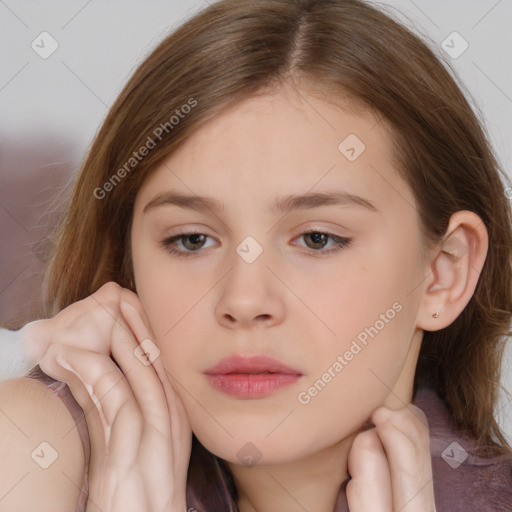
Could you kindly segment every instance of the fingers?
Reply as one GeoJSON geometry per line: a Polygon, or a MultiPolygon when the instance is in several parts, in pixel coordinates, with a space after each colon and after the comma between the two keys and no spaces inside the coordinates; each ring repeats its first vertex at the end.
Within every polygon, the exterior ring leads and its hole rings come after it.
{"type": "Polygon", "coordinates": [[[111,332],[114,324],[121,315],[119,305],[121,301],[125,301],[134,307],[143,320],[148,330],[150,329],[141,301],[135,293],[113,282],[108,282],[102,286],[93,294],[68,306],[52,318],[43,320],[28,332],[37,342],[40,347],[44,346],[36,355],[38,362],[42,357],[49,343],[53,343],[69,345],[109,355],[111,347],[111,332]]]}
{"type": "MultiPolygon", "coordinates": [[[[139,317],[135,319],[131,314],[127,320],[136,327],[136,338],[132,333],[128,324],[123,321],[118,321],[112,330],[112,355],[120,366],[129,384],[132,393],[141,411],[144,422],[150,422],[151,426],[163,435],[168,435],[169,429],[169,420],[166,400],[162,385],[152,365],[147,363],[154,357],[153,351],[159,351],[155,344],[148,338],[151,334],[147,329],[139,317]],[[152,348],[142,347],[138,344],[146,339],[152,348]],[[150,350],[147,354],[143,350],[150,350]]],[[[132,313],[136,312],[132,308],[132,313]]]]}
{"type": "MultiPolygon", "coordinates": [[[[52,345],[49,349],[40,363],[42,370],[59,380],[67,383],[73,396],[83,410],[88,427],[92,453],[96,455],[105,453],[108,449],[111,433],[111,427],[118,412],[123,406],[131,408],[134,414],[136,404],[133,398],[129,401],[131,395],[127,381],[122,372],[108,356],[63,345],[52,345]]],[[[136,425],[133,421],[131,428],[136,425]]]]}
{"type": "MultiPolygon", "coordinates": [[[[167,410],[166,395],[159,377],[152,366],[144,363],[144,358],[140,356],[144,351],[139,349],[136,356],[135,350],[139,348],[139,342],[153,338],[149,324],[141,303],[136,294],[119,286],[115,283],[106,283],[94,294],[81,302],[80,308],[67,317],[65,324],[69,327],[65,334],[60,333],[60,343],[54,342],[51,350],[40,367],[54,378],[67,382],[73,394],[82,407],[90,408],[89,394],[94,396],[96,401],[101,400],[102,404],[96,406],[107,433],[110,425],[102,411],[102,406],[114,417],[124,405],[135,400],[136,404],[141,411],[144,419],[151,422],[152,427],[164,435],[168,435],[169,425],[169,418],[167,410]],[[108,358],[91,358],[93,352],[97,352],[98,344],[93,342],[100,338],[104,338],[104,347],[99,353],[107,356],[111,354],[116,364],[108,358]],[[100,321],[95,327],[84,331],[83,327],[90,326],[93,314],[95,319],[102,315],[103,326],[100,321]],[[119,381],[124,374],[127,381],[113,393],[108,390],[119,381]],[[80,339],[79,343],[66,341],[74,337],[80,339]],[[78,323],[73,321],[73,317],[79,315],[78,323]],[[124,315],[121,310],[121,304],[125,304],[124,315]],[[83,349],[69,350],[77,345],[83,349]],[[107,391],[110,395],[106,399],[102,398],[107,391]],[[65,368],[66,362],[73,370],[65,368]],[[135,331],[136,340],[130,328],[135,331]]],[[[136,410],[135,404],[131,404],[129,408],[136,410]]],[[[69,307],[78,308],[79,302],[69,307]]],[[[165,376],[163,366],[159,373],[165,376]]],[[[156,345],[149,341],[157,351],[156,345]]]]}
{"type": "Polygon", "coordinates": [[[423,412],[411,404],[406,407],[395,411],[381,407],[373,413],[372,420],[376,426],[376,431],[384,449],[389,466],[393,499],[393,509],[403,512],[434,512],[435,508],[432,473],[431,459],[429,447],[429,433],[427,420],[423,412]]]}
{"type": "MultiPolygon", "coordinates": [[[[157,375],[151,365],[146,366],[135,354],[135,350],[140,346],[121,316],[114,324],[111,331],[111,351],[117,365],[107,355],[65,346],[58,346],[53,348],[57,362],[61,369],[53,365],[51,372],[54,377],[67,382],[73,394],[84,398],[82,387],[100,403],[96,404],[101,417],[102,411],[107,411],[105,428],[107,432],[112,425],[112,421],[123,406],[139,416],[142,411],[142,420],[151,422],[153,428],[164,434],[168,431],[169,421],[164,393],[157,375]],[[67,372],[61,370],[70,367],[72,368],[67,372]],[[78,380],[72,376],[69,372],[77,376],[78,380]]],[[[47,362],[52,357],[51,354],[45,358],[47,362]]],[[[142,335],[150,333],[146,330],[142,335]]],[[[82,400],[87,404],[86,398],[82,400]]]]}
{"type": "Polygon", "coordinates": [[[348,469],[351,479],[348,483],[346,489],[347,501],[351,512],[389,512],[392,508],[391,478],[388,464],[385,453],[375,428],[373,428],[357,435],[354,440],[348,458],[348,469]]]}
{"type": "MultiPolygon", "coordinates": [[[[120,308],[126,321],[139,342],[143,344],[140,350],[148,350],[147,360],[151,362],[153,369],[156,373],[158,378],[158,383],[161,387],[160,389],[163,394],[166,406],[165,408],[158,403],[159,411],[166,411],[166,418],[160,418],[163,423],[168,427],[170,422],[172,446],[174,450],[183,450],[183,454],[177,453],[177,459],[183,458],[185,461],[191,440],[191,429],[186,411],[178,395],[167,377],[167,373],[159,356],[159,350],[153,342],[153,338],[148,338],[152,333],[148,330],[144,321],[145,313],[141,316],[137,310],[130,304],[123,301],[120,305],[120,308]]],[[[150,412],[148,407],[145,411],[147,416],[150,412]]]]}
{"type": "MultiPolygon", "coordinates": [[[[192,434],[184,408],[167,379],[148,321],[139,301],[131,297],[130,302],[119,300],[117,317],[110,320],[108,335],[110,349],[107,354],[67,345],[53,344],[41,362],[41,369],[56,379],[67,382],[73,395],[84,411],[91,441],[90,482],[91,496],[106,497],[115,494],[115,486],[126,479],[126,474],[139,475],[145,481],[143,489],[149,500],[156,504],[166,502],[175,489],[185,489],[192,434]],[[169,483],[162,486],[161,481],[169,483]]],[[[101,292],[103,305],[92,306],[95,311],[102,313],[102,307],[114,298],[104,296],[116,292],[108,289],[101,292]]],[[[102,497],[97,503],[104,503],[102,497]]]]}
{"type": "Polygon", "coordinates": [[[156,346],[154,342],[154,335],[149,327],[149,322],[144,311],[137,308],[131,303],[123,301],[120,304],[121,311],[125,320],[134,334],[139,343],[142,343],[141,352],[147,349],[147,360],[153,367],[160,379],[165,391],[173,398],[177,396],[167,377],[163,364],[159,356],[160,351],[156,346]]]}
{"type": "MultiPolygon", "coordinates": [[[[120,306],[123,303],[128,304],[135,309],[145,328],[145,334],[151,333],[150,325],[142,304],[137,294],[128,289],[122,287],[118,284],[114,282],[108,282],[101,287],[93,294],[88,298],[94,298],[98,304],[104,308],[111,316],[114,320],[119,316],[120,306]]],[[[147,336],[152,339],[152,336],[147,336]]]]}
{"type": "MultiPolygon", "coordinates": [[[[123,328],[124,322],[119,322],[113,331],[112,354],[125,374],[137,403],[141,411],[143,434],[141,441],[133,444],[138,450],[140,467],[150,468],[151,474],[157,474],[169,484],[165,486],[158,485],[158,481],[148,477],[145,487],[149,501],[157,507],[167,500],[171,482],[175,489],[181,489],[185,493],[187,471],[190,457],[192,434],[187,415],[181,402],[168,380],[160,356],[160,351],[154,342],[151,331],[137,309],[125,301],[120,301],[120,308],[123,318],[130,330],[127,334],[123,328]]],[[[115,422],[112,430],[111,453],[114,454],[127,448],[123,437],[124,421],[115,422]]]]}
{"type": "Polygon", "coordinates": [[[348,459],[348,470],[351,478],[346,487],[347,501],[351,512],[378,512],[382,511],[419,512],[435,512],[435,502],[434,498],[428,424],[424,412],[411,404],[397,411],[381,407],[374,411],[371,419],[375,427],[358,434],[354,439],[348,459]]]}

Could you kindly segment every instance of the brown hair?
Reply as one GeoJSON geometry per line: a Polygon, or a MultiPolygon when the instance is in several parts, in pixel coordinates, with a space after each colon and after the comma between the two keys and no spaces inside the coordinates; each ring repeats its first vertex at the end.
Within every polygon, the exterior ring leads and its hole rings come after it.
{"type": "Polygon", "coordinates": [[[441,240],[451,215],[458,210],[471,210],[480,216],[489,232],[490,248],[474,296],[456,321],[439,332],[425,332],[413,388],[428,379],[446,402],[458,427],[477,440],[484,454],[510,453],[510,448],[493,415],[497,400],[503,351],[511,314],[511,212],[500,177],[499,167],[480,123],[449,71],[422,40],[384,13],[359,0],[222,0],[203,10],[166,38],[137,69],[111,109],[94,141],[75,184],[66,213],[55,236],[56,251],[48,267],[45,286],[47,313],[52,314],[91,294],[111,279],[134,291],[130,253],[130,226],[135,195],[152,170],[205,122],[227,107],[285,82],[309,84],[311,90],[323,92],[333,103],[342,98],[351,98],[356,105],[370,107],[390,127],[397,169],[414,193],[425,239],[429,244],[441,240]],[[158,126],[167,128],[154,148],[143,158],[129,159],[152,139],[158,126]],[[195,102],[194,107],[176,123],[169,120],[174,113],[195,102]],[[121,180],[112,178],[122,167],[125,171],[121,180]],[[97,199],[98,189],[108,190],[103,199],[97,199]]]}

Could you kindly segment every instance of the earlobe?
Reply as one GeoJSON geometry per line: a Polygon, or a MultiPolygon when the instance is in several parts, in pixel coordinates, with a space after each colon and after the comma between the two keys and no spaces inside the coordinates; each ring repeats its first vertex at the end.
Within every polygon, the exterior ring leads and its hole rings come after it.
{"type": "Polygon", "coordinates": [[[437,249],[430,258],[430,276],[425,282],[425,288],[422,302],[418,314],[417,328],[429,331],[436,331],[448,326],[458,317],[470,300],[476,288],[480,274],[484,264],[488,248],[488,238],[487,231],[483,222],[478,215],[469,211],[459,211],[452,215],[446,232],[437,249]]]}

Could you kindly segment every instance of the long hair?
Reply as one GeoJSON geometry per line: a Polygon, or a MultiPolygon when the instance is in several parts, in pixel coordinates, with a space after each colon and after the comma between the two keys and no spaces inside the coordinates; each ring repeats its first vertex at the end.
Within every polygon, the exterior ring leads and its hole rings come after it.
{"type": "Polygon", "coordinates": [[[111,280],[134,291],[130,246],[130,230],[135,196],[152,171],[203,124],[226,108],[285,83],[305,85],[334,103],[343,97],[357,108],[371,108],[389,129],[396,169],[414,193],[424,239],[429,244],[441,241],[451,215],[461,209],[478,213],[487,228],[491,245],[473,297],[455,322],[440,331],[424,333],[413,389],[427,380],[445,401],[458,428],[477,440],[482,453],[510,453],[510,448],[493,415],[498,397],[502,357],[511,315],[511,213],[500,175],[501,171],[482,126],[447,64],[438,58],[421,39],[381,11],[360,0],[222,0],[201,11],[168,36],[137,69],[110,110],[91,147],[79,173],[65,213],[53,240],[56,248],[44,277],[46,314],[51,316],[74,302],[83,299],[111,280]]]}

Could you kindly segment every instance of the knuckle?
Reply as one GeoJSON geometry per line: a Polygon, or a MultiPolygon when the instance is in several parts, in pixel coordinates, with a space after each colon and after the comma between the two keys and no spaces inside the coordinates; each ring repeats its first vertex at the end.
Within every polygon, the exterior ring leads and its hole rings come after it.
{"type": "Polygon", "coordinates": [[[121,296],[126,300],[130,301],[132,303],[140,304],[140,300],[137,294],[131,290],[127,288],[121,288],[121,296]]]}
{"type": "Polygon", "coordinates": [[[95,293],[95,294],[110,300],[118,300],[121,292],[122,288],[119,284],[113,281],[109,281],[101,286],[95,293]]]}
{"type": "Polygon", "coordinates": [[[108,285],[105,285],[94,293],[90,298],[90,302],[93,312],[103,315],[107,312],[112,318],[117,319],[120,314],[119,305],[121,296],[119,291],[112,288],[104,288],[108,285]]]}
{"type": "Polygon", "coordinates": [[[108,291],[117,291],[121,289],[122,288],[117,282],[113,281],[108,281],[100,288],[102,288],[108,291]]]}
{"type": "Polygon", "coordinates": [[[384,406],[380,406],[373,412],[372,417],[373,422],[377,424],[378,423],[382,423],[388,420],[392,411],[384,406]]]}

